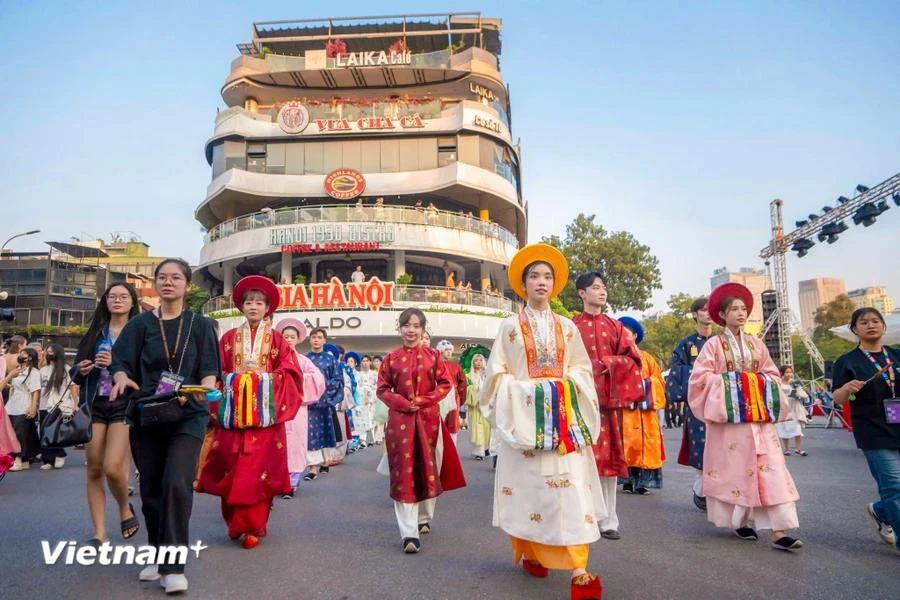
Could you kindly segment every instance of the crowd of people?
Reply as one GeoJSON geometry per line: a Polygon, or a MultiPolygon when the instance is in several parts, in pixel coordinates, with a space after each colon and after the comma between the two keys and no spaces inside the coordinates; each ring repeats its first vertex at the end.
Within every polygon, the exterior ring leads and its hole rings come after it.
{"type": "MultiPolygon", "coordinates": [[[[571,572],[571,598],[602,598],[601,577],[588,571],[590,543],[621,538],[616,493],[648,494],[663,487],[664,443],[658,411],[667,410],[667,426],[684,419],[678,463],[696,468],[692,502],[715,525],[746,541],[758,541],[758,530],[770,530],[772,548],[791,553],[804,545],[796,536],[798,491],[785,461],[792,451],[806,457],[802,444],[808,397],[794,382],[791,367],[777,368],[762,341],[743,332],[754,298],[745,286],[727,282],[691,305],[696,330],[675,347],[667,379],[655,358],[639,348],[645,335],[639,320],[608,315],[605,276],[595,270],[573,278],[584,309],[571,321],[551,311],[549,303],[570,279],[565,257],[551,245],[531,244],[518,251],[508,268],[509,286],[526,304],[520,312],[503,320],[492,348],[465,353],[455,362],[455,346],[445,339],[432,346],[425,313],[409,307],[398,315],[399,347],[383,356],[359,354],[328,342],[328,332],[276,314],[280,299],[276,284],[263,276],[247,276],[235,284],[232,299],[244,321],[220,335],[215,322],[186,308],[192,270],[180,259],[165,259],[154,272],[160,307],[140,315],[134,288],[114,282],[104,292],[71,366],[61,345],[36,346],[17,336],[8,341],[0,375],[0,473],[25,470],[39,460],[46,471],[64,467],[65,449],[41,446],[39,423],[56,406],[70,413],[86,403],[92,407],[91,441],[86,444],[86,486],[95,546],[107,542],[104,480],[118,507],[122,538],[130,539],[142,526],[128,496],[132,461],[139,475],[140,507],[150,545],[187,545],[194,491],[219,496],[227,535],[247,549],[256,548],[266,536],[273,500],[290,500],[352,454],[373,446],[382,450],[378,472],[387,476],[403,553],[419,553],[422,536],[431,532],[438,496],[467,485],[456,438],[467,431],[474,460],[494,459],[493,524],[509,535],[513,560],[533,577],[547,577],[550,568],[571,572]],[[308,339],[309,352],[297,350],[308,339]]],[[[880,498],[866,507],[884,543],[897,544],[894,531],[900,524],[900,403],[895,389],[900,352],[881,344],[885,323],[878,310],[865,307],[854,312],[849,325],[861,343],[834,364],[834,403],[852,403],[853,432],[877,484],[880,498]]],[[[140,581],[158,581],[168,594],[188,589],[183,564],[158,564],[142,569],[140,581]]]]}

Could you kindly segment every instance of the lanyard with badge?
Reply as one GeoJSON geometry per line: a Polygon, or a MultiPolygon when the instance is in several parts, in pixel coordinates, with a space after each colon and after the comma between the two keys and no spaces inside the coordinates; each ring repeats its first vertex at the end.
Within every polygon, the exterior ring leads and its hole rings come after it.
{"type": "Polygon", "coordinates": [[[190,339],[194,317],[192,312],[187,334],[182,349],[177,371],[173,371],[172,362],[172,358],[177,355],[183,328],[185,311],[183,311],[179,318],[179,323],[174,346],[170,354],[168,342],[163,323],[161,309],[158,317],[158,321],[163,345],[168,367],[168,369],[162,372],[159,382],[156,387],[155,394],[164,394],[178,391],[186,378],[180,374],[182,369],[188,340],[190,339]]]}
{"type": "Polygon", "coordinates": [[[876,378],[880,375],[890,389],[892,396],[891,398],[886,398],[883,400],[886,423],[896,425],[900,424],[900,398],[897,397],[895,368],[886,347],[882,349],[885,359],[885,365],[883,366],[867,351],[860,348],[865,356],[876,370],[875,375],[865,382],[868,383],[876,378]]]}

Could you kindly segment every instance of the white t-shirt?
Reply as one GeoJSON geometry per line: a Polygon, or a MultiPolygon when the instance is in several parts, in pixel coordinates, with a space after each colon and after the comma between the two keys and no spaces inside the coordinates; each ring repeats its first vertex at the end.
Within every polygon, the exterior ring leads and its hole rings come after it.
{"type": "Polygon", "coordinates": [[[39,404],[39,410],[51,410],[60,400],[61,395],[64,394],[65,398],[63,404],[64,408],[69,406],[72,402],[71,394],[69,392],[70,376],[66,374],[59,389],[52,389],[48,392],[46,388],[50,378],[53,368],[50,364],[40,369],[41,389],[41,396],[39,404]]]}
{"type": "Polygon", "coordinates": [[[31,367],[29,374],[29,369],[25,370],[13,379],[9,400],[6,406],[7,412],[10,416],[14,416],[25,415],[31,406],[31,393],[41,390],[41,385],[40,370],[31,367]]]}
{"type": "Polygon", "coordinates": [[[351,275],[351,282],[356,283],[363,283],[365,280],[365,274],[361,271],[354,271],[351,275]]]}

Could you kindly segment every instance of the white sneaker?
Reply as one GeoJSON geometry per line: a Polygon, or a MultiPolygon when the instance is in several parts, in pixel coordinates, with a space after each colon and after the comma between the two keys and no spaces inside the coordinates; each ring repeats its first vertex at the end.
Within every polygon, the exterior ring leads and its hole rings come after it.
{"type": "Polygon", "coordinates": [[[30,468],[30,462],[22,462],[21,458],[16,457],[13,465],[10,469],[11,472],[15,472],[23,470],[26,470],[30,468]]]}
{"type": "Polygon", "coordinates": [[[893,528],[888,524],[879,519],[874,510],[874,503],[868,503],[866,506],[867,512],[871,518],[875,521],[878,531],[878,535],[885,544],[894,545],[896,544],[896,537],[893,528]]]}
{"type": "Polygon", "coordinates": [[[54,465],[48,464],[43,464],[40,468],[40,470],[52,470],[54,467],[54,465]]]}
{"type": "Polygon", "coordinates": [[[139,581],[155,581],[160,579],[157,563],[146,567],[140,572],[139,577],[139,581]]]}
{"type": "Polygon", "coordinates": [[[65,462],[65,458],[63,457],[58,457],[54,459],[53,468],[58,469],[60,469],[64,467],[65,462]]]}
{"type": "Polygon", "coordinates": [[[160,586],[163,587],[167,594],[172,594],[186,591],[188,588],[188,582],[184,574],[169,574],[163,576],[160,580],[160,586]]]}

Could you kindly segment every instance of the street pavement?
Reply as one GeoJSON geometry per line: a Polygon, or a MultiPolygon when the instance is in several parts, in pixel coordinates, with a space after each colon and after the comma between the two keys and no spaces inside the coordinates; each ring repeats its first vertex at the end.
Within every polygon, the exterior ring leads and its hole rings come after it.
{"type": "MultiPolygon", "coordinates": [[[[512,564],[508,536],[491,526],[493,474],[489,461],[477,462],[466,458],[470,447],[465,430],[459,440],[469,486],[440,497],[431,533],[423,537],[419,555],[403,555],[385,478],[374,472],[382,450],[375,446],[356,454],[314,482],[303,483],[297,499],[276,499],[267,536],[256,550],[246,551],[227,538],[216,497],[196,495],[190,537],[210,547],[188,563],[189,597],[225,599],[271,598],[322,599],[568,599],[568,573],[554,572],[544,581],[532,578],[512,564]]],[[[715,529],[691,503],[692,470],[675,464],[681,430],[664,430],[668,460],[664,468],[664,489],[647,496],[618,494],[621,541],[600,540],[591,547],[590,570],[601,575],[606,599],[880,599],[896,598],[900,576],[900,556],[879,541],[864,505],[877,495],[863,457],[846,431],[809,428],[804,442],[810,457],[791,456],[787,461],[800,491],[799,515],[805,548],[793,554],[771,550],[766,531],[757,543],[738,540],[730,531],[715,529]]],[[[87,540],[91,535],[84,491],[83,452],[74,450],[63,470],[9,473],[0,484],[0,598],[46,600],[61,598],[163,598],[159,584],[137,582],[138,566],[46,566],[42,558],[41,540],[87,540]]],[[[113,544],[121,541],[115,512],[110,501],[108,515],[113,544]]],[[[136,539],[146,541],[143,530],[136,539]]]]}

